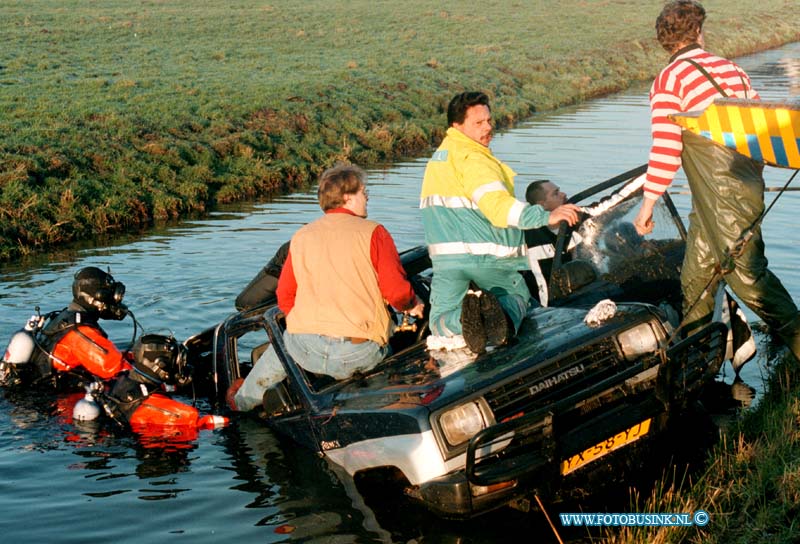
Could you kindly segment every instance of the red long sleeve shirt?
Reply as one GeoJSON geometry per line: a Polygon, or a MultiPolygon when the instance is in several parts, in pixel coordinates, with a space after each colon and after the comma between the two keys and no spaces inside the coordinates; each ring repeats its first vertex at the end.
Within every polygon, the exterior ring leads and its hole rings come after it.
{"type": "Polygon", "coordinates": [[[677,52],[655,80],[650,90],[652,146],[650,151],[644,191],[647,198],[656,199],[667,189],[681,165],[682,141],[681,127],[667,117],[671,114],[703,110],[721,95],[708,78],[686,59],[692,59],[705,69],[724,91],[728,97],[758,99],[759,95],[751,88],[750,80],[746,73],[734,63],[726,59],[712,55],[696,44],[677,52]]]}
{"type": "MultiPolygon", "coordinates": [[[[378,225],[373,232],[370,245],[370,255],[372,264],[377,274],[379,288],[381,293],[388,304],[400,311],[411,309],[415,305],[416,295],[407,279],[395,244],[390,234],[382,225],[378,225]]],[[[277,291],[278,305],[285,315],[290,312],[294,305],[297,288],[297,284],[292,265],[292,257],[290,249],[279,279],[277,291]]],[[[329,209],[326,213],[343,213],[354,215],[351,211],[344,208],[329,209]]]]}

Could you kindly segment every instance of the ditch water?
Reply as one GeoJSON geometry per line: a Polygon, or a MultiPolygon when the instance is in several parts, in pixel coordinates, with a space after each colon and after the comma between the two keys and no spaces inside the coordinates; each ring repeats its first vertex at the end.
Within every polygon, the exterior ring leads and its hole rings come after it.
{"type": "MultiPolygon", "coordinates": [[[[75,427],[54,398],[0,395],[0,532],[8,542],[140,542],[144,541],[243,542],[501,542],[518,535],[544,542],[556,541],[540,513],[498,512],[468,523],[441,522],[403,503],[388,505],[370,501],[369,506],[321,460],[250,420],[240,420],[225,430],[205,431],[189,448],[172,451],[142,448],[133,437],[75,427]]],[[[148,333],[172,331],[181,341],[232,314],[235,295],[297,228],[321,215],[312,189],[302,192],[262,202],[223,207],[206,217],[116,240],[106,246],[68,249],[0,268],[0,342],[3,346],[39,305],[44,313],[68,304],[72,274],[83,266],[107,267],[127,286],[126,301],[148,333]]],[[[518,172],[517,191],[521,199],[528,181],[549,178],[570,194],[646,162],[649,140],[647,85],[637,85],[628,91],[532,119],[494,138],[493,152],[518,172]]],[[[401,250],[423,243],[417,199],[425,158],[370,171],[370,218],[385,224],[401,250]]],[[[767,217],[763,230],[771,266],[796,300],[800,300],[800,268],[796,265],[798,193],[787,192],[767,217]]],[[[800,42],[738,60],[766,100],[798,99],[800,91],[800,42]]],[[[770,342],[759,334],[759,355],[742,371],[743,382],[759,393],[769,364],[770,342]]],[[[128,320],[103,325],[117,344],[128,345],[133,328],[128,320]]],[[[791,172],[767,168],[767,185],[783,186],[791,172]]],[[[691,206],[687,194],[672,195],[684,219],[691,206]]],[[[679,176],[672,190],[681,194],[686,180],[679,176]]],[[[734,374],[727,368],[724,381],[731,384],[734,374]]],[[[610,511],[630,511],[624,502],[610,511]]],[[[777,193],[767,193],[767,204],[777,193]]]]}

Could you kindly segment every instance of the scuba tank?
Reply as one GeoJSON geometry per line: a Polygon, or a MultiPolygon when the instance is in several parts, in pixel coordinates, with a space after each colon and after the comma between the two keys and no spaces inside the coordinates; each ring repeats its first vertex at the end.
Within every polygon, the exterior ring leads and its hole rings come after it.
{"type": "Polygon", "coordinates": [[[102,411],[102,406],[98,403],[96,395],[103,390],[103,385],[99,382],[94,382],[86,387],[86,393],[83,399],[81,399],[73,406],[73,420],[78,421],[92,421],[98,418],[102,411]]]}
{"type": "Polygon", "coordinates": [[[11,338],[0,363],[0,385],[14,385],[20,383],[19,368],[32,362],[37,345],[36,335],[42,328],[46,317],[39,314],[39,308],[36,306],[36,314],[32,315],[23,328],[14,333],[11,338]]]}

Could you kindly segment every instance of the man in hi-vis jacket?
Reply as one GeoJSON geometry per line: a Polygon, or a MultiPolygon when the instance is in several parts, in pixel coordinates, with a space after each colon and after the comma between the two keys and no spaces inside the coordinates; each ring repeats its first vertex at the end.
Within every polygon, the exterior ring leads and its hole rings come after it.
{"type": "Polygon", "coordinates": [[[551,212],[516,199],[514,193],[514,171],[493,156],[488,146],[492,138],[492,119],[487,95],[480,92],[465,92],[454,97],[448,107],[448,129],[444,140],[427,164],[421,191],[420,202],[425,239],[433,265],[429,349],[458,349],[465,346],[475,353],[483,352],[487,344],[501,344],[518,329],[530,302],[530,293],[519,271],[527,268],[526,248],[522,230],[557,224],[564,219],[572,226],[578,219],[578,207],[566,203],[551,212]]]}

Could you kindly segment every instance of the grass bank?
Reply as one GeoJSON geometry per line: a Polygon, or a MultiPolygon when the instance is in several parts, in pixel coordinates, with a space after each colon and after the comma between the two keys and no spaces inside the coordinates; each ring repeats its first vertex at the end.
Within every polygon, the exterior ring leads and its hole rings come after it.
{"type": "MultiPolygon", "coordinates": [[[[463,89],[483,89],[491,95],[498,124],[504,127],[531,114],[625,88],[632,81],[652,78],[666,58],[653,38],[653,23],[662,2],[569,0],[532,2],[489,0],[480,4],[453,2],[351,0],[347,2],[262,0],[104,0],[5,0],[0,7],[3,50],[0,54],[0,260],[12,260],[40,250],[100,234],[145,228],[157,221],[206,211],[215,204],[301,187],[338,159],[366,166],[424,152],[443,135],[446,101],[463,89]]],[[[707,42],[714,51],[733,57],[800,39],[800,12],[796,0],[708,0],[707,42]]]]}
{"type": "Polygon", "coordinates": [[[641,504],[632,505],[632,512],[692,512],[703,509],[709,513],[709,523],[704,527],[656,528],[627,528],[619,532],[609,532],[608,544],[658,544],[677,543],[708,544],[792,544],[800,541],[800,369],[795,359],[788,355],[776,365],[761,402],[725,433],[710,457],[706,468],[697,482],[685,482],[693,485],[675,485],[674,481],[664,479],[653,494],[641,504]]]}

